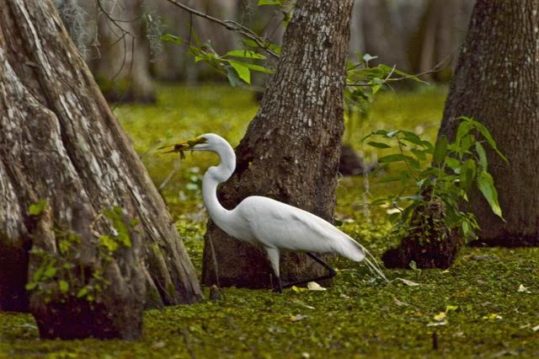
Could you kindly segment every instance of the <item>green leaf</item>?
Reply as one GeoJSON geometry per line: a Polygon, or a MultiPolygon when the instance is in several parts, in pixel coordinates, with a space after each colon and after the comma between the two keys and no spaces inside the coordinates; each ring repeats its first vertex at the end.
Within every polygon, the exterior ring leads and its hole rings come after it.
{"type": "Polygon", "coordinates": [[[379,159],[380,164],[381,163],[386,163],[397,162],[401,161],[407,163],[416,169],[420,169],[420,164],[417,160],[410,156],[402,154],[392,154],[390,155],[384,156],[379,159]]]}
{"type": "Polygon", "coordinates": [[[462,167],[462,163],[458,160],[452,157],[448,157],[445,159],[445,163],[447,166],[448,167],[453,170],[453,172],[457,174],[461,173],[462,167]]]}
{"type": "Polygon", "coordinates": [[[257,4],[259,6],[281,6],[282,0],[259,0],[257,4]]]}
{"type": "Polygon", "coordinates": [[[88,287],[86,286],[82,288],[77,292],[76,298],[82,298],[88,295],[89,291],[88,287]]]}
{"type": "Polygon", "coordinates": [[[472,124],[475,129],[480,132],[483,137],[485,138],[488,143],[502,159],[506,162],[508,162],[508,160],[499,150],[495,141],[490,132],[483,124],[476,120],[472,118],[466,117],[461,117],[462,120],[467,121],[472,124]]]}
{"type": "Polygon", "coordinates": [[[375,136],[380,136],[387,137],[387,135],[389,131],[380,129],[382,130],[377,130],[372,132],[365,136],[362,140],[363,141],[370,137],[375,136]]]}
{"type": "Polygon", "coordinates": [[[33,216],[37,216],[41,215],[44,211],[48,204],[48,201],[44,199],[40,199],[39,201],[30,205],[27,211],[29,215],[33,216]]]}
{"type": "Polygon", "coordinates": [[[384,149],[391,148],[391,146],[385,143],[378,142],[372,141],[371,141],[367,143],[367,144],[373,147],[380,148],[380,149],[384,149]]]}
{"type": "Polygon", "coordinates": [[[68,282],[64,280],[60,280],[59,283],[58,282],[60,292],[64,294],[68,292],[69,288],[69,284],[68,282]]]}
{"type": "Polygon", "coordinates": [[[39,282],[34,281],[30,281],[32,282],[28,282],[25,286],[25,289],[29,291],[31,291],[35,289],[37,287],[38,283],[39,282]]]}
{"type": "Polygon", "coordinates": [[[403,135],[403,139],[404,139],[411,143],[421,146],[423,146],[423,142],[424,142],[418,135],[412,132],[408,131],[401,131],[401,132],[403,135]]]}
{"type": "Polygon", "coordinates": [[[385,156],[379,158],[379,162],[382,163],[387,163],[403,161],[407,161],[408,159],[406,155],[400,154],[393,154],[385,156]]]}
{"type": "Polygon", "coordinates": [[[463,120],[459,125],[457,129],[457,132],[455,142],[458,144],[460,144],[465,136],[467,136],[472,128],[472,124],[471,122],[467,120],[463,120]]]}
{"type": "Polygon", "coordinates": [[[488,166],[488,164],[486,152],[484,148],[481,144],[480,142],[475,142],[475,149],[477,154],[479,158],[479,163],[482,169],[486,170],[488,166]]]}
{"type": "Polygon", "coordinates": [[[421,150],[414,148],[412,148],[411,151],[415,156],[418,160],[424,161],[426,158],[427,154],[426,150],[421,150]]]}
{"type": "Polygon", "coordinates": [[[168,33],[161,35],[160,40],[164,42],[171,43],[177,45],[182,45],[184,42],[181,38],[175,35],[169,34],[171,33],[168,33]]]}
{"type": "Polygon", "coordinates": [[[245,83],[250,84],[251,82],[251,74],[249,68],[243,63],[232,61],[228,61],[229,63],[233,68],[236,72],[240,79],[244,81],[245,83]]]}
{"type": "Polygon", "coordinates": [[[113,253],[117,250],[119,245],[118,244],[115,239],[107,235],[101,235],[99,238],[100,245],[106,248],[109,252],[113,253]]]}
{"type": "Polygon", "coordinates": [[[473,182],[476,175],[476,163],[474,160],[468,159],[462,165],[460,170],[460,174],[459,178],[461,183],[461,188],[466,192],[468,192],[471,187],[473,182]]]}
{"type": "Polygon", "coordinates": [[[65,255],[71,249],[72,245],[72,244],[70,241],[66,240],[60,240],[59,243],[59,250],[60,254],[65,255]]]}
{"type": "Polygon", "coordinates": [[[371,88],[373,96],[374,95],[381,89],[384,83],[383,79],[377,78],[375,78],[368,82],[371,88]]]}
{"type": "Polygon", "coordinates": [[[394,137],[402,131],[399,130],[394,130],[387,132],[386,136],[389,138],[393,138],[394,137]]]}
{"type": "Polygon", "coordinates": [[[489,173],[485,171],[481,171],[477,179],[477,183],[480,190],[484,197],[488,202],[490,207],[494,214],[503,219],[502,212],[501,208],[498,201],[498,195],[496,189],[494,185],[494,181],[492,177],[489,173]]]}
{"type": "Polygon", "coordinates": [[[446,156],[448,144],[447,136],[443,135],[438,139],[434,149],[433,160],[433,164],[437,166],[439,166],[443,163],[446,156]]]}
{"type": "Polygon", "coordinates": [[[263,66],[255,64],[244,62],[241,63],[241,64],[249,69],[253,71],[255,71],[268,74],[272,74],[273,72],[272,70],[263,66]]]}
{"type": "Polygon", "coordinates": [[[121,207],[113,207],[113,208],[104,212],[105,216],[112,222],[112,225],[116,232],[117,232],[114,237],[114,241],[118,244],[120,244],[127,248],[131,247],[131,239],[128,226],[124,221],[121,207]]]}
{"type": "Polygon", "coordinates": [[[468,221],[464,220],[462,223],[461,227],[463,236],[466,238],[468,238],[473,235],[473,232],[468,221]]]}
{"type": "Polygon", "coordinates": [[[267,57],[254,51],[250,50],[232,50],[226,53],[227,57],[228,56],[240,58],[255,59],[260,59],[262,60],[267,58],[267,57]]]}
{"type": "Polygon", "coordinates": [[[477,141],[474,135],[470,134],[468,134],[461,139],[460,143],[457,143],[458,147],[457,151],[461,154],[465,154],[469,153],[470,149],[477,141]]]}
{"type": "Polygon", "coordinates": [[[236,87],[243,84],[242,80],[239,78],[237,72],[231,67],[227,66],[226,68],[226,72],[227,78],[231,87],[236,87]]]}
{"type": "Polygon", "coordinates": [[[43,274],[43,277],[46,278],[50,278],[54,277],[57,272],[57,269],[53,266],[52,262],[45,270],[43,274]]]}

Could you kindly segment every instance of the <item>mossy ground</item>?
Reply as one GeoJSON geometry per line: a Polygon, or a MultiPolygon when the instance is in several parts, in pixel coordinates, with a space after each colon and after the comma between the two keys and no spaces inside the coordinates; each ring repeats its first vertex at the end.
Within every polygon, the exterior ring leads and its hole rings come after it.
{"type": "MultiPolygon", "coordinates": [[[[224,299],[214,302],[207,300],[198,304],[146,311],[144,337],[136,342],[87,340],[81,341],[40,341],[31,315],[0,313],[0,357],[20,356],[61,358],[84,357],[209,357],[319,358],[326,357],[407,357],[434,356],[453,357],[519,355],[525,357],[539,357],[538,267],[539,249],[498,249],[466,248],[450,270],[406,271],[387,271],[388,278],[396,279],[389,284],[373,283],[365,267],[337,258],[334,263],[339,270],[333,286],[324,292],[286,290],[282,295],[263,290],[224,289],[224,299]],[[408,279],[420,285],[410,286],[395,278],[408,279]]],[[[250,93],[224,88],[196,87],[166,87],[161,90],[158,106],[123,106],[115,109],[157,185],[165,184],[161,190],[169,205],[195,265],[200,268],[205,216],[200,200],[200,176],[208,166],[216,162],[215,156],[198,153],[179,162],[175,156],[158,154],[158,146],[205,132],[221,133],[236,145],[257,109],[250,93]],[[174,171],[170,181],[165,180],[174,171]]],[[[369,120],[358,126],[349,139],[357,150],[364,150],[358,140],[371,129],[382,127],[414,129],[433,137],[436,133],[445,94],[442,88],[407,94],[383,94],[375,105],[369,120]]],[[[391,245],[387,239],[389,228],[382,211],[372,209],[369,218],[365,217],[365,187],[363,178],[342,178],[338,191],[337,217],[343,221],[343,229],[359,240],[377,256],[391,245]]],[[[375,174],[369,177],[369,192],[373,196],[390,191],[391,186],[379,184],[375,174]]]]}

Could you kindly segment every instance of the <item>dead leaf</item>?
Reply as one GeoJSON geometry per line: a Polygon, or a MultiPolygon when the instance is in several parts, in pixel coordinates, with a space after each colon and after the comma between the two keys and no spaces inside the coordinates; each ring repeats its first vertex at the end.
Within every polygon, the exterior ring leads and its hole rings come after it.
{"type": "Polygon", "coordinates": [[[409,306],[409,304],[405,302],[399,300],[398,298],[394,297],[393,296],[394,301],[397,306],[409,306]]]}
{"type": "Polygon", "coordinates": [[[431,327],[444,326],[448,324],[449,323],[445,320],[437,322],[431,322],[427,324],[427,327],[431,327]]]}
{"type": "Polygon", "coordinates": [[[433,316],[433,318],[434,320],[439,322],[440,321],[444,321],[447,317],[447,316],[446,312],[441,312],[433,316]]]}
{"type": "Polygon", "coordinates": [[[165,347],[166,345],[167,344],[163,341],[157,341],[159,342],[155,342],[152,344],[152,348],[156,349],[160,349],[165,347]]]}
{"type": "Polygon", "coordinates": [[[306,315],[298,314],[297,315],[293,315],[289,317],[290,321],[294,322],[303,320],[307,318],[307,316],[306,315]]]}
{"type": "Polygon", "coordinates": [[[326,291],[327,289],[319,285],[318,283],[311,281],[312,282],[308,282],[307,285],[308,290],[313,291],[326,291]]]}
{"type": "Polygon", "coordinates": [[[416,282],[406,279],[398,277],[398,278],[394,279],[397,280],[408,286],[419,286],[420,284],[416,282]]]}
{"type": "Polygon", "coordinates": [[[503,319],[503,317],[496,313],[491,313],[482,317],[482,319],[489,320],[498,320],[503,319]]]}
{"type": "Polygon", "coordinates": [[[306,308],[312,310],[316,309],[315,307],[307,304],[301,301],[297,300],[296,300],[292,302],[304,308],[306,308]]]}

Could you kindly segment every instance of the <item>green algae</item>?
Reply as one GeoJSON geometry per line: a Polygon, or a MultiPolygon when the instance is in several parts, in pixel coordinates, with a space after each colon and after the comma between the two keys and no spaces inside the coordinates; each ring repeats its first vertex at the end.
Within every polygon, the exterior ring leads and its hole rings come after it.
{"type": "MultiPolygon", "coordinates": [[[[246,357],[279,358],[368,357],[490,357],[512,355],[539,357],[538,309],[539,248],[515,249],[481,248],[465,248],[450,270],[398,270],[386,271],[392,282],[388,284],[373,282],[366,267],[340,258],[333,260],[338,272],[333,286],[324,291],[287,290],[281,295],[264,290],[224,288],[222,300],[146,311],[144,319],[144,335],[139,341],[97,340],[57,341],[39,340],[35,322],[29,314],[0,313],[0,357],[97,358],[187,358],[246,357]]],[[[206,217],[200,198],[200,176],[206,168],[217,161],[214,155],[197,154],[179,162],[173,156],[160,154],[157,147],[207,132],[221,133],[236,145],[257,109],[251,93],[221,87],[164,87],[160,89],[157,106],[122,106],[114,109],[158,187],[171,177],[160,189],[171,210],[179,232],[196,267],[200,271],[206,217]]],[[[366,151],[359,141],[368,131],[379,128],[405,128],[423,131],[434,139],[440,119],[445,93],[444,89],[428,89],[421,92],[403,94],[383,93],[366,121],[349,137],[357,151],[366,151]]],[[[365,177],[341,178],[338,190],[337,216],[342,222],[342,229],[359,240],[377,256],[393,244],[388,241],[389,228],[383,210],[371,208],[369,217],[365,216],[365,177]]],[[[392,187],[378,183],[380,173],[368,176],[369,192],[367,197],[387,193],[392,187]]]]}

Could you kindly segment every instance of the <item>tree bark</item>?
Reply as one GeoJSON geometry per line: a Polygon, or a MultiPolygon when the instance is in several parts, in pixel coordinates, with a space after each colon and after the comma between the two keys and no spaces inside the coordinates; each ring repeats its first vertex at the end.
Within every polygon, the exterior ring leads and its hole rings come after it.
{"type": "MultiPolygon", "coordinates": [[[[353,0],[333,1],[315,0],[298,2],[284,36],[282,52],[275,74],[268,83],[259,111],[237,149],[237,169],[232,179],[223,186],[220,192],[220,199],[227,208],[233,207],[244,198],[251,195],[264,195],[310,211],[331,221],[335,204],[335,193],[343,127],[342,95],[345,76],[345,63],[349,40],[349,23],[353,0]]],[[[265,256],[259,249],[226,236],[223,232],[210,222],[206,236],[204,255],[203,280],[206,284],[219,283],[226,286],[269,287],[271,270],[265,256]],[[216,264],[212,259],[215,252],[216,264]],[[218,271],[218,281],[215,275],[218,271]]],[[[289,253],[281,260],[282,276],[285,281],[301,279],[306,276],[320,275],[323,270],[302,254],[289,253]]]]}
{"type": "Polygon", "coordinates": [[[0,310],[27,310],[28,299],[25,284],[34,285],[31,289],[30,308],[35,317],[42,336],[68,338],[88,336],[134,338],[140,335],[143,305],[152,306],[195,302],[201,295],[193,268],[162,200],[94,81],[90,72],[71,41],[51,1],[0,0],[0,170],[0,310]],[[113,207],[121,208],[114,218],[106,216],[113,207]],[[87,293],[75,291],[89,285],[87,293]],[[36,211],[36,204],[41,201],[42,208],[36,211]]]}
{"type": "Polygon", "coordinates": [[[87,61],[94,55],[91,47],[97,43],[97,7],[95,1],[77,0],[54,0],[54,3],[65,26],[72,40],[76,46],[81,56],[87,61]]]}
{"type": "Polygon", "coordinates": [[[486,202],[478,192],[471,196],[472,208],[481,226],[480,239],[492,244],[505,245],[539,245],[539,161],[539,52],[539,0],[500,1],[478,0],[475,6],[467,37],[462,49],[446,105],[440,134],[452,138],[458,124],[457,118],[463,115],[473,117],[484,124],[491,132],[499,147],[509,160],[508,165],[490,150],[488,154],[489,170],[494,177],[505,222],[492,214],[486,202]]]}

